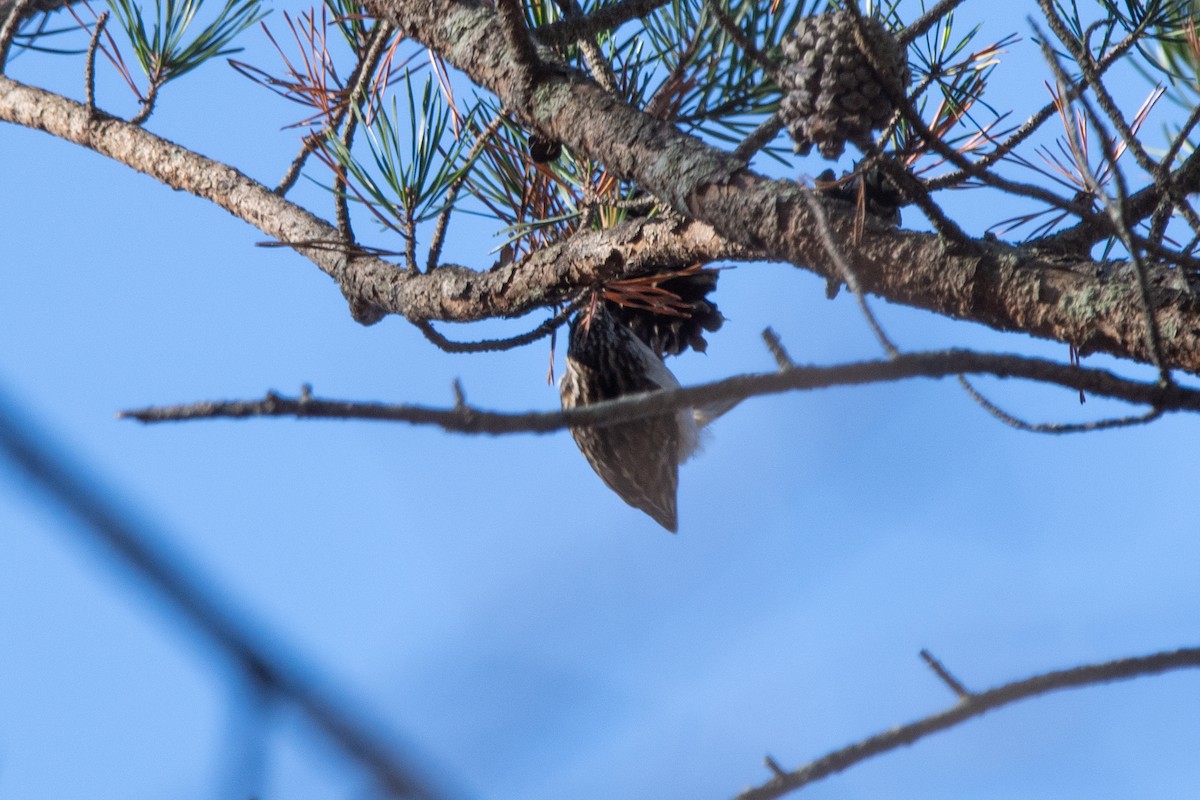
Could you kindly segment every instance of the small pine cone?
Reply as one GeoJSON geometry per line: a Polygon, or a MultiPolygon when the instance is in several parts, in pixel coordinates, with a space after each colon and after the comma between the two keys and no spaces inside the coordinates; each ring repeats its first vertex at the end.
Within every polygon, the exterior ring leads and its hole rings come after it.
{"type": "Polygon", "coordinates": [[[563,147],[561,142],[543,137],[535,133],[531,133],[528,138],[528,144],[530,159],[536,164],[543,164],[555,161],[561,156],[563,147]]]}
{"type": "MultiPolygon", "coordinates": [[[[668,531],[677,531],[676,497],[679,465],[695,450],[700,434],[691,409],[675,413],[609,425],[571,428],[573,439],[594,470],[624,501],[648,514],[668,531]]],[[[658,356],[607,310],[604,303],[597,303],[590,315],[582,311],[571,322],[566,367],[560,390],[564,410],[660,388],[676,388],[680,385],[658,356]]]]}
{"type": "Polygon", "coordinates": [[[905,52],[893,35],[875,18],[862,18],[861,23],[865,45],[871,49],[880,68],[879,74],[872,66],[872,60],[860,50],[856,40],[856,21],[850,12],[842,10],[801,19],[792,36],[782,43],[781,49],[786,60],[779,77],[785,93],[780,105],[780,115],[793,139],[795,152],[806,155],[815,143],[822,155],[831,159],[839,157],[847,143],[885,126],[895,111],[888,93],[902,94],[910,78],[905,52]]]}
{"type": "Polygon", "coordinates": [[[853,205],[863,203],[866,211],[878,220],[893,227],[901,225],[901,209],[905,202],[902,194],[880,168],[874,166],[864,173],[858,170],[853,173],[843,173],[840,179],[835,176],[832,170],[826,169],[815,179],[817,189],[827,195],[853,205]]]}
{"type": "Polygon", "coordinates": [[[690,347],[697,352],[706,352],[708,346],[703,332],[717,332],[725,321],[715,302],[707,297],[716,287],[719,271],[714,269],[704,269],[693,273],[667,279],[658,284],[660,288],[675,295],[687,309],[686,316],[675,316],[611,302],[606,304],[609,311],[621,322],[628,326],[638,338],[658,355],[678,355],[690,347]]]}

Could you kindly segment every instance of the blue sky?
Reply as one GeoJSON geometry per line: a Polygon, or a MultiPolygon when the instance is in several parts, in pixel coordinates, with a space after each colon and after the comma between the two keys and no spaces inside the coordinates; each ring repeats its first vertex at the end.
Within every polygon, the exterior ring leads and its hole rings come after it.
{"type": "MultiPolygon", "coordinates": [[[[265,237],[224,212],[45,135],[2,126],[5,285],[0,293],[0,391],[149,521],[221,594],[322,671],[338,694],[385,730],[458,798],[727,797],[766,778],[764,754],[791,768],[851,741],[949,706],[954,699],[916,657],[928,647],[968,686],[981,689],[1047,669],[1195,644],[1200,597],[1194,418],[1171,417],[1145,428],[1057,439],[1015,432],[990,419],[949,380],[753,399],[717,422],[701,456],[682,468],[677,537],[618,500],[594,475],[568,436],[467,437],[395,425],[271,420],[144,427],[114,419],[116,410],[156,403],[296,392],[304,382],[326,397],[449,405],[456,377],[475,405],[510,410],[557,408],[557,390],[546,385],[547,343],[488,356],[447,356],[397,318],[366,329],[352,322],[335,284],[295,253],[253,247],[265,237]]],[[[259,737],[229,669],[177,615],[0,464],[0,798],[213,798],[245,795],[300,800],[369,796],[364,781],[289,709],[269,711],[259,737]],[[262,741],[262,773],[255,786],[239,766],[243,741],[262,741]]],[[[1002,710],[808,788],[809,798],[909,797],[951,798],[1179,796],[1200,783],[1200,679],[1179,674],[1054,696],[1002,710]]],[[[771,324],[797,360],[830,363],[879,353],[850,297],[826,301],[822,281],[786,265],[743,265],[722,275],[717,299],[728,320],[704,357],[692,353],[671,364],[684,384],[773,367],[758,333],[771,324]]],[[[216,64],[167,88],[148,128],[274,184],[295,152],[294,109],[216,64]]],[[[882,321],[903,348],[974,346],[1066,357],[1065,349],[875,302],[882,321]]],[[[985,385],[993,397],[1041,421],[1105,411],[1093,398],[1081,412],[1073,395],[999,381],[985,385]]],[[[1044,103],[1034,45],[1026,38],[997,77],[1011,75],[1017,119],[1044,103]]],[[[21,56],[13,76],[79,96],[81,59],[21,56]]],[[[446,256],[476,265],[496,242],[487,221],[461,217],[446,256]]],[[[994,220],[981,195],[948,198],[973,231],[994,220]]],[[[134,109],[102,71],[100,102],[120,114],[134,109]]],[[[464,339],[534,325],[542,315],[517,323],[449,332],[464,339]]],[[[323,190],[302,184],[296,196],[331,217],[323,190]]],[[[1135,109],[1147,87],[1130,79],[1121,98],[1135,109]]],[[[244,61],[274,63],[252,34],[244,61]]],[[[1015,11],[995,34],[1022,29],[1015,11]]]]}

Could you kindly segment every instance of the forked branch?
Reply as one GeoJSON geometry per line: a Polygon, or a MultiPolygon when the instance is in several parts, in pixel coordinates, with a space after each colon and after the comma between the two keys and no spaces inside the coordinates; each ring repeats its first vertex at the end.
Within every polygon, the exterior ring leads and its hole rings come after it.
{"type": "Polygon", "coordinates": [[[737,800],[772,800],[808,784],[849,768],[870,758],[913,743],[925,737],[1009,704],[1064,689],[1090,686],[1181,669],[1200,667],[1200,648],[1184,648],[1145,656],[1120,659],[1045,673],[1003,685],[984,692],[963,694],[957,704],[947,710],[868,738],[831,753],[794,771],[775,774],[771,781],[738,795],[737,800]]]}
{"type": "Polygon", "coordinates": [[[452,432],[498,434],[525,432],[545,433],[579,425],[614,424],[682,409],[724,404],[754,396],[840,386],[891,382],[919,377],[938,378],[970,373],[1027,379],[1169,411],[1200,411],[1200,390],[1129,380],[1108,372],[1022,356],[950,350],[897,355],[893,358],[829,366],[796,366],[769,373],[743,375],[681,389],[632,395],[566,411],[517,413],[494,412],[458,403],[450,408],[324,400],[306,394],[292,399],[272,393],[260,401],[215,401],[123,411],[119,416],[149,423],[201,419],[267,417],[361,419],[437,426],[452,432]]]}

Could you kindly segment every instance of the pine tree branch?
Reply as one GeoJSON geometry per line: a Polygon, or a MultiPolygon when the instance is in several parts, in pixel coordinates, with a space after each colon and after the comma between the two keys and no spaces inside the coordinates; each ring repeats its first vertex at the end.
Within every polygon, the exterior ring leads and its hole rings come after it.
{"type": "Polygon", "coordinates": [[[1177,670],[1200,667],[1200,648],[1185,648],[1139,657],[1126,658],[1046,673],[1000,686],[982,693],[967,693],[950,709],[871,737],[834,752],[791,772],[777,771],[771,781],[739,794],[735,800],[772,800],[811,783],[847,769],[877,755],[910,745],[923,738],[1012,703],[1069,688],[1079,688],[1177,670]]]}
{"type": "MultiPolygon", "coordinates": [[[[360,321],[371,322],[390,312],[415,320],[469,321],[518,315],[559,301],[576,289],[658,266],[716,259],[764,258],[788,262],[837,280],[841,273],[816,234],[816,221],[798,186],[741,170],[739,160],[613,99],[581,74],[545,60],[532,88],[536,102],[513,110],[536,128],[601,161],[611,173],[631,178],[673,207],[708,224],[634,220],[607,231],[585,233],[487,273],[449,265],[430,275],[416,275],[376,258],[348,254],[329,244],[338,242],[337,229],[232,168],[116,119],[93,116],[84,105],[0,76],[0,119],[38,129],[94,150],[179,189],[211,201],[295,249],[336,280],[360,321]]],[[[1073,344],[1083,355],[1097,351],[1148,362],[1138,285],[1129,266],[1050,256],[996,242],[975,242],[973,252],[947,248],[935,236],[869,226],[856,233],[853,211],[829,206],[829,228],[865,292],[948,316],[1073,344]]],[[[401,30],[436,49],[507,103],[521,100],[519,71],[501,56],[509,45],[491,9],[468,1],[444,4],[372,0],[401,30]]],[[[1163,358],[1167,366],[1198,373],[1200,363],[1200,299],[1186,271],[1150,262],[1146,270],[1159,326],[1164,333],[1163,358]]]]}
{"type": "Polygon", "coordinates": [[[693,221],[638,218],[610,230],[585,232],[506,265],[482,272],[447,263],[430,275],[401,270],[389,262],[341,247],[337,228],[233,168],[196,153],[122,120],[90,112],[84,104],[0,76],[0,119],[20,124],[84,146],[170,186],[210,201],[305,256],[337,281],[347,299],[378,312],[396,314],[415,320],[467,322],[496,317],[514,317],[554,303],[586,286],[660,267],[723,260],[748,260],[761,254],[716,236],[710,227],[693,221]]]}
{"type": "Polygon", "coordinates": [[[591,38],[598,34],[615,28],[631,20],[645,17],[658,8],[667,5],[671,0],[621,0],[600,8],[585,17],[566,18],[540,28],[533,32],[537,41],[546,45],[566,45],[581,39],[591,38]]]}
{"type": "Polygon", "coordinates": [[[9,7],[3,8],[0,14],[0,72],[5,68],[12,42],[20,28],[28,10],[32,5],[31,0],[15,0],[9,7]]]}
{"type": "Polygon", "coordinates": [[[951,350],[897,355],[893,358],[829,366],[796,366],[769,373],[743,375],[681,389],[628,396],[567,411],[516,413],[493,412],[459,403],[450,408],[324,400],[313,397],[307,390],[299,398],[287,398],[272,392],[260,401],[214,401],[122,411],[118,416],[147,423],[220,418],[281,417],[373,420],[437,426],[449,431],[463,433],[507,434],[522,432],[546,433],[577,425],[625,422],[682,409],[724,404],[755,396],[832,387],[892,382],[920,377],[939,378],[968,374],[985,374],[999,377],[1022,378],[1169,411],[1200,411],[1200,390],[1131,380],[1104,371],[1015,355],[951,350]]]}
{"type": "MultiPolygon", "coordinates": [[[[828,278],[838,278],[838,270],[813,232],[817,224],[799,189],[789,182],[771,180],[741,168],[738,160],[633,108],[615,103],[594,82],[563,66],[545,62],[533,88],[534,103],[521,103],[528,90],[510,59],[496,57],[508,46],[490,7],[468,0],[437,8],[414,0],[367,0],[370,11],[386,16],[409,36],[441,52],[451,62],[497,96],[522,121],[604,164],[611,173],[634,181],[678,211],[708,223],[724,237],[764,252],[769,258],[804,266],[828,278]]],[[[1076,261],[1048,263],[1031,253],[997,243],[979,242],[971,253],[948,251],[934,236],[869,227],[857,236],[852,213],[830,214],[830,227],[867,292],[939,313],[1073,344],[1085,353],[1100,351],[1149,362],[1137,282],[1128,266],[1076,261]]],[[[1184,273],[1160,263],[1147,265],[1157,319],[1163,331],[1199,331],[1200,298],[1184,273]]],[[[1187,334],[1172,336],[1163,355],[1169,367],[1200,371],[1200,337],[1187,334]]]]}

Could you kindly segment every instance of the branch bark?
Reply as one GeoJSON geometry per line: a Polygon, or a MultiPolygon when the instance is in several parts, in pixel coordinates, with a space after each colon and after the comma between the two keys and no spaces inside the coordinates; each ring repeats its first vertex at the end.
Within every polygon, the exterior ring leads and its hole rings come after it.
{"type": "Polygon", "coordinates": [[[1200,390],[1127,380],[1104,370],[1077,367],[1041,359],[959,350],[905,354],[888,359],[827,366],[794,366],[772,373],[742,375],[686,388],[638,394],[563,411],[518,413],[493,412],[458,403],[448,410],[423,406],[320,400],[306,394],[294,399],[272,393],[260,401],[216,401],[124,411],[119,416],[147,423],[201,419],[276,416],[311,418],[361,419],[438,426],[450,432],[504,434],[523,432],[546,433],[577,425],[598,425],[620,423],[684,409],[727,405],[754,396],[831,387],[899,381],[918,377],[937,378],[970,374],[1023,378],[1169,411],[1200,411],[1200,390]]]}
{"type": "Polygon", "coordinates": [[[1139,657],[1133,657],[1046,673],[1011,683],[980,693],[968,693],[953,707],[945,711],[871,737],[829,754],[795,771],[778,773],[767,783],[739,794],[735,800],[772,800],[808,784],[842,771],[877,755],[911,744],[925,737],[1014,702],[1069,688],[1076,688],[1160,673],[1172,670],[1200,667],[1200,648],[1186,648],[1139,657]]]}
{"type": "Polygon", "coordinates": [[[574,289],[655,268],[721,260],[749,260],[762,254],[716,236],[709,225],[691,221],[638,218],[608,231],[584,233],[509,264],[483,272],[456,265],[445,265],[426,275],[402,269],[379,258],[345,253],[336,227],[237,170],[121,120],[101,114],[93,116],[82,103],[0,76],[0,119],[45,132],[97,152],[174,188],[210,201],[281,242],[289,244],[333,278],[353,305],[363,309],[364,321],[376,321],[384,313],[398,314],[412,320],[473,321],[494,317],[514,317],[558,301],[574,289]]]}
{"type": "MultiPolygon", "coordinates": [[[[367,9],[390,20],[411,37],[443,54],[447,60],[500,98],[511,111],[541,133],[601,161],[612,172],[635,181],[682,213],[708,223],[723,237],[764,252],[768,258],[803,266],[836,280],[838,272],[813,232],[816,223],[798,188],[792,182],[771,180],[743,169],[738,161],[665,123],[619,102],[582,74],[545,60],[530,91],[523,72],[516,68],[492,9],[468,0],[445,7],[411,0],[367,0],[367,9]]],[[[1100,351],[1149,363],[1137,283],[1128,265],[1106,265],[1082,259],[1054,260],[1004,244],[979,242],[972,252],[951,251],[936,236],[869,227],[858,237],[849,210],[830,214],[831,227],[867,291],[904,304],[1075,345],[1083,353],[1100,351]]],[[[1171,336],[1164,357],[1170,366],[1196,372],[1200,367],[1200,302],[1189,280],[1167,267],[1152,267],[1149,276],[1160,328],[1171,336]]]]}
{"type": "MultiPolygon", "coordinates": [[[[0,118],[83,145],[179,189],[211,201],[295,249],[336,280],[358,320],[368,324],[391,312],[413,320],[472,321],[497,316],[512,317],[561,300],[570,290],[648,269],[711,260],[760,258],[792,263],[837,281],[841,273],[820,242],[812,209],[794,182],[771,180],[743,169],[739,160],[620,102],[584,76],[546,59],[532,78],[513,64],[510,45],[491,8],[469,0],[452,4],[369,0],[368,7],[419,41],[439,51],[535,129],[601,161],[612,172],[632,178],[696,222],[632,221],[608,231],[584,233],[519,261],[482,272],[451,264],[423,276],[375,258],[339,252],[335,227],[240,172],[130,124],[91,112],[81,103],[0,76],[0,118]]],[[[829,203],[829,227],[865,291],[901,303],[957,318],[1072,344],[1083,354],[1098,352],[1150,362],[1136,277],[1129,265],[1052,256],[995,242],[975,242],[970,251],[949,248],[934,235],[870,226],[856,234],[852,210],[829,203]]],[[[1147,274],[1167,367],[1200,373],[1200,296],[1184,272],[1150,264],[1147,274]]]]}

